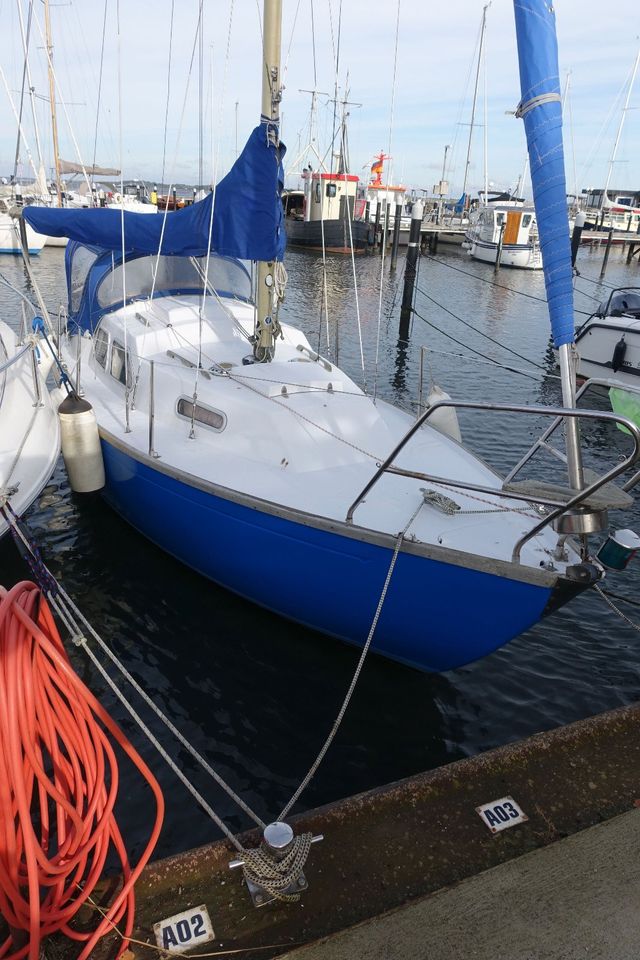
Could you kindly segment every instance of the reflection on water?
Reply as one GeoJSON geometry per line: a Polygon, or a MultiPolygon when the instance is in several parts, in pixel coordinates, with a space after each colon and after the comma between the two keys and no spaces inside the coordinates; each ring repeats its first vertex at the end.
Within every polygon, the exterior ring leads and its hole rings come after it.
{"type": "MultiPolygon", "coordinates": [[[[274,817],[296,787],[330,729],[353,672],[359,652],[261,611],[216,587],[161,553],[113,514],[100,499],[73,496],[61,465],[29,515],[29,524],[50,566],[95,626],[164,711],[174,717],[187,737],[266,820],[274,817]]],[[[640,653],[634,633],[612,615],[595,594],[589,594],[483,661],[440,676],[428,676],[371,656],[367,663],[337,740],[301,802],[303,807],[314,806],[635,700],[640,686],[640,653]]],[[[382,397],[410,408],[417,402],[421,345],[426,347],[425,392],[429,389],[429,374],[452,396],[463,399],[559,404],[560,397],[544,304],[531,297],[545,297],[542,274],[502,270],[497,281],[528,296],[492,286],[492,267],[470,261],[458,250],[440,252],[438,259],[484,279],[474,279],[427,258],[421,262],[416,307],[424,317],[481,353],[532,375],[533,379],[460,354],[461,348],[414,317],[409,340],[398,339],[402,268],[389,280],[388,262],[380,296],[380,258],[358,257],[359,303],[367,382],[382,397]],[[529,367],[437,307],[429,298],[544,368],[529,367]]],[[[327,258],[328,340],[321,259],[306,252],[288,252],[289,283],[283,318],[302,327],[313,345],[336,358],[358,382],[362,382],[360,343],[356,328],[350,259],[327,258]]],[[[123,710],[74,650],[73,659],[159,775],[169,801],[159,855],[211,840],[216,830],[140,736],[123,710]]],[[[540,432],[543,423],[467,413],[460,417],[464,441],[499,468],[509,469],[540,432]]],[[[235,829],[247,825],[186,752],[165,738],[154,715],[142,714],[197,785],[235,829]]],[[[45,249],[32,266],[49,304],[55,307],[64,296],[63,250],[45,249]]],[[[609,424],[590,426],[585,436],[589,460],[596,466],[624,454],[629,440],[609,424]]],[[[125,818],[134,837],[144,838],[147,801],[132,773],[124,777],[125,818]]],[[[7,584],[27,575],[10,541],[0,542],[0,582],[7,584]]],[[[609,578],[613,590],[638,595],[640,565],[609,578]]],[[[25,291],[29,285],[19,259],[0,260],[0,272],[25,291]]],[[[613,251],[605,282],[631,282],[621,254],[613,251]]],[[[0,309],[4,319],[20,318],[14,297],[0,286],[0,309]]],[[[600,257],[581,251],[579,266],[584,276],[598,277],[600,257]]],[[[579,286],[599,300],[607,290],[580,278],[579,286]]],[[[640,528],[640,513],[637,507],[617,525],[640,528]]],[[[577,308],[590,310],[596,301],[580,294],[577,308]]],[[[607,410],[605,396],[596,401],[607,410]]]]}

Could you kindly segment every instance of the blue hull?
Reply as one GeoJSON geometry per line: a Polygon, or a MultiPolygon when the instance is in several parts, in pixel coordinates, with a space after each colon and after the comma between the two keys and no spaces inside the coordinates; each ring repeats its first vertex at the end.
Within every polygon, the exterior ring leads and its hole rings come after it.
{"type": "MultiPolygon", "coordinates": [[[[106,478],[104,495],[112,507],[155,544],[210,579],[253,602],[301,624],[359,646],[364,646],[392,558],[392,549],[260,510],[190,485],[143,463],[102,439],[106,478]]],[[[400,552],[371,648],[378,653],[426,671],[444,671],[483,657],[533,625],[542,617],[552,592],[551,588],[412,554],[400,552]]]]}

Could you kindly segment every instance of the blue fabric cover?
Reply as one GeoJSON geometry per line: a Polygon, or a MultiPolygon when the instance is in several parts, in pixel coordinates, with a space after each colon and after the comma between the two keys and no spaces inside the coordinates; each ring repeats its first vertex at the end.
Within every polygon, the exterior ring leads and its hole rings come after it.
{"type": "MultiPolygon", "coordinates": [[[[574,308],[571,258],[562,133],[562,103],[558,100],[536,106],[524,115],[535,207],[542,254],[548,306],[555,347],[574,341],[574,308]]],[[[514,0],[521,89],[521,103],[524,107],[531,99],[551,92],[560,94],[555,14],[551,0],[514,0]]]]}
{"type": "MultiPolygon", "coordinates": [[[[230,171],[216,187],[210,250],[220,255],[249,260],[283,260],[286,242],[281,195],[284,177],[282,164],[285,148],[281,142],[277,148],[269,137],[267,125],[263,123],[253,130],[243,150],[230,171]]],[[[92,246],[114,251],[122,251],[122,222],[124,218],[125,249],[128,253],[203,256],[209,248],[211,209],[214,198],[213,191],[202,201],[166,215],[138,214],[117,209],[63,209],[29,206],[23,209],[23,217],[37,232],[52,236],[64,236],[92,246]]]]}

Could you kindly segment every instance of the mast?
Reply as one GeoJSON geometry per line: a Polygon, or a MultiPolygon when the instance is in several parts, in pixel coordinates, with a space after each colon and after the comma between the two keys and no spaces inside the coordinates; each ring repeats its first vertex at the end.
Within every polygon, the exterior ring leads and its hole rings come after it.
{"type": "Polygon", "coordinates": [[[608,199],[607,193],[612,177],[614,165],[626,114],[629,108],[629,104],[640,62],[640,47],[639,49],[636,58],[622,111],[611,157],[605,186],[603,192],[601,201],[600,210],[604,209],[608,199]]]}
{"type": "MultiPolygon", "coordinates": [[[[516,116],[523,119],[527,138],[534,203],[542,253],[546,293],[554,345],[558,351],[563,402],[565,408],[576,408],[576,385],[574,348],[575,328],[572,261],[566,202],[566,183],[562,131],[562,99],[560,89],[555,17],[554,7],[545,0],[514,1],[521,93],[516,116]]],[[[569,485],[575,490],[583,489],[584,482],[578,422],[575,417],[565,419],[565,438],[569,485]]]]}
{"type": "MultiPolygon", "coordinates": [[[[279,108],[281,97],[280,68],[281,42],[281,22],[282,0],[264,0],[261,121],[266,125],[268,137],[278,136],[279,108]]],[[[279,332],[278,319],[273,317],[273,305],[275,280],[274,275],[275,261],[257,263],[257,310],[255,340],[253,350],[254,359],[259,362],[270,362],[274,355],[276,338],[279,332]]]]}
{"type": "MultiPolygon", "coordinates": [[[[28,55],[28,49],[31,31],[32,9],[32,1],[29,5],[29,17],[26,32],[20,0],[18,0],[17,4],[21,36],[24,58],[22,92],[24,95],[24,82],[26,78],[29,94],[39,166],[43,166],[43,159],[39,134],[35,102],[35,89],[32,83],[28,55]]],[[[19,157],[19,148],[21,136],[21,125],[19,122],[18,137],[14,169],[14,175],[16,174],[19,157]]],[[[20,121],[22,118],[22,99],[21,97],[20,114],[20,121]]]]}
{"type": "Polygon", "coordinates": [[[48,70],[51,118],[56,186],[58,206],[62,208],[62,195],[59,150],[57,121],[56,114],[55,83],[53,68],[53,47],[51,37],[51,31],[49,5],[49,0],[44,0],[45,24],[48,70]]]}
{"type": "Polygon", "coordinates": [[[486,25],[486,15],[490,2],[483,7],[478,56],[474,87],[467,151],[464,174],[463,190],[464,203],[466,207],[466,192],[470,162],[473,131],[474,127],[481,66],[483,59],[484,41],[486,25]]]}

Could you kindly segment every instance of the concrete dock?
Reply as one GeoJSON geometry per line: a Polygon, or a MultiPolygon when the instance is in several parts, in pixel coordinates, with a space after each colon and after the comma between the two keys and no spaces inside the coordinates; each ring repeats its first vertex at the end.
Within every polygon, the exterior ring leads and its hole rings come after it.
{"type": "Polygon", "coordinates": [[[640,810],[634,810],[572,836],[484,872],[459,884],[357,925],[341,933],[282,955],[290,960],[391,960],[548,960],[636,960],[640,954],[640,810]]]}
{"type": "MultiPolygon", "coordinates": [[[[634,704],[305,813],[290,820],[296,832],[323,833],[325,840],[312,846],[305,870],[308,886],[299,902],[253,906],[239,870],[228,870],[236,851],[222,841],[147,866],[136,887],[136,925],[127,958],[147,957],[155,944],[154,925],[181,912],[206,904],[216,937],[188,955],[227,955],[337,960],[344,957],[502,960],[573,960],[578,957],[619,960],[640,955],[640,707],[634,704]]],[[[56,936],[49,957],[74,958],[76,947],[56,936]]],[[[119,939],[107,937],[92,956],[97,960],[113,957],[119,939]]],[[[240,837],[245,846],[255,846],[259,838],[253,833],[240,837]]]]}

